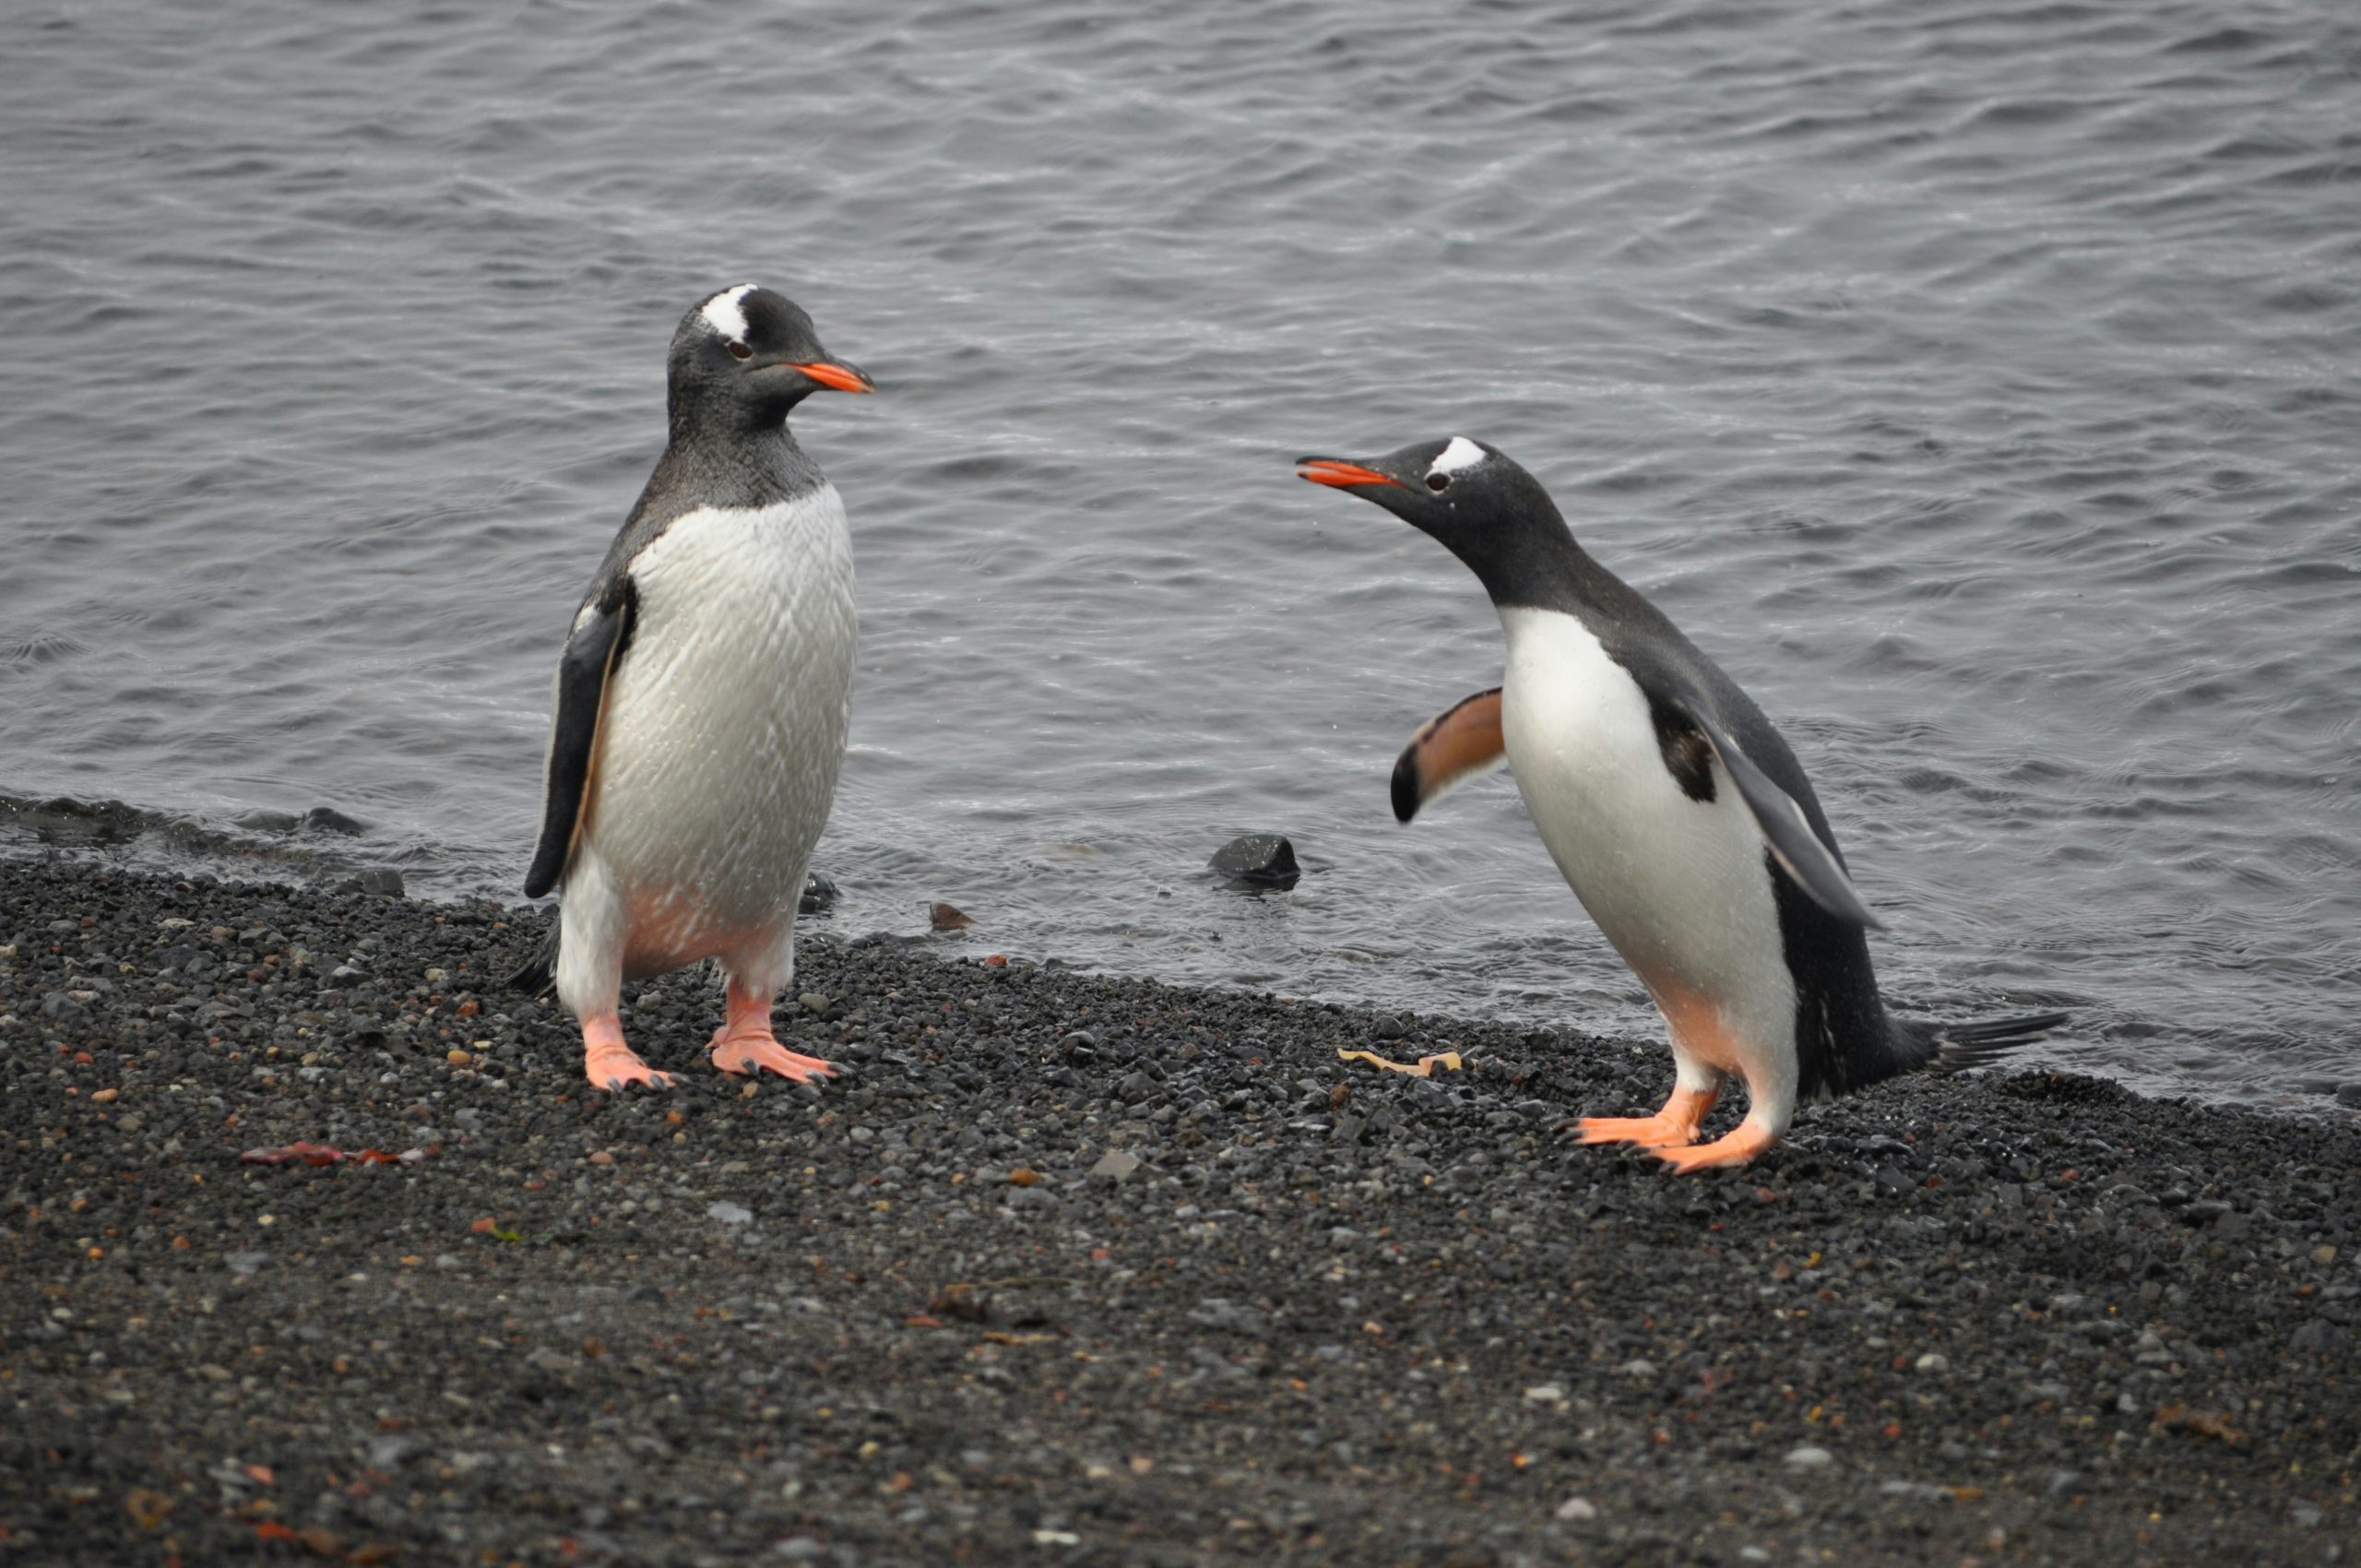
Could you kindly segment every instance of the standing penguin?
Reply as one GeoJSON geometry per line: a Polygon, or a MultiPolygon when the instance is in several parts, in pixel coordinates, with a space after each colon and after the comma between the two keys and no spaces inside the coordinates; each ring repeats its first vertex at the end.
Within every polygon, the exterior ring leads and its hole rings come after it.
{"type": "Polygon", "coordinates": [[[1582,1141],[1636,1143],[1681,1170],[1746,1163],[1777,1141],[1800,1100],[1827,1099],[1914,1069],[1954,1070],[1985,1062],[2063,1023],[2062,1014],[1945,1027],[1890,1018],[1872,973],[1864,928],[1879,924],[1856,893],[1823,814],[1794,754],[1753,702],[1649,601],[1584,552],[1541,484],[1497,449],[1463,436],[1415,445],[1367,462],[1300,458],[1299,477],[1369,498],[1442,542],[1478,576],[1499,612],[1509,648],[1502,686],[1466,698],[1420,729],[1398,760],[1392,783],[1394,812],[1403,823],[1442,790],[1505,759],[1545,846],[1595,922],[1647,988],[1667,1022],[1677,1082],[1667,1104],[1651,1117],[1584,1119],[1582,1141]],[[1728,1077],[1743,1080],[1751,1102],[1742,1123],[1717,1142],[1693,1147],[1701,1124],[1728,1077]]]}
{"type": "Polygon", "coordinates": [[[529,990],[554,989],[582,1024],[588,1080],[605,1089],[671,1084],[625,1045],[619,1018],[620,985],[715,957],[727,974],[727,1020],[708,1046],[715,1066],[732,1075],[766,1070],[797,1081],[835,1071],[827,1062],[784,1050],[771,1031],[772,998],[793,977],[793,925],[812,849],[828,816],[846,744],[856,638],[853,564],[845,512],[836,491],[786,429],[787,415],[813,391],[871,392],[867,374],[827,355],[804,311],[770,290],[744,284],[715,293],[683,315],[668,354],[670,444],[584,597],[558,664],[540,838],[524,887],[528,897],[563,890],[554,946],[516,978],[529,990]]]}

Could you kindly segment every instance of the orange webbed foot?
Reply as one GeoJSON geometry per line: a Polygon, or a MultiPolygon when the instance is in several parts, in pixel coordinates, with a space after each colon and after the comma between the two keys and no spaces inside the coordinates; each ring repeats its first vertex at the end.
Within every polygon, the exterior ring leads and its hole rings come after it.
{"type": "Polygon", "coordinates": [[[1589,1145],[1624,1143],[1652,1149],[1691,1144],[1696,1136],[1696,1125],[1660,1114],[1643,1118],[1582,1118],[1570,1125],[1581,1144],[1589,1145]]]}
{"type": "Polygon", "coordinates": [[[1745,1165],[1773,1146],[1776,1136],[1749,1121],[1712,1144],[1679,1148],[1658,1148],[1655,1153],[1679,1174],[1705,1169],[1745,1165]]]}
{"type": "Polygon", "coordinates": [[[1570,1126],[1583,1145],[1625,1143],[1653,1149],[1693,1144],[1703,1120],[1716,1100],[1717,1089],[1694,1090],[1677,1087],[1662,1109],[1653,1116],[1639,1118],[1582,1118],[1570,1126]]]}
{"type": "Polygon", "coordinates": [[[635,1085],[658,1089],[670,1088],[675,1081],[672,1075],[653,1070],[625,1044],[617,1015],[606,1014],[584,1021],[586,1075],[594,1087],[619,1093],[635,1085]]]}
{"type": "Polygon", "coordinates": [[[770,999],[743,990],[733,976],[727,988],[728,1017],[724,1026],[715,1031],[708,1047],[715,1067],[725,1073],[741,1075],[766,1071],[796,1083],[836,1075],[836,1067],[827,1061],[786,1050],[776,1040],[770,1019],[770,999]]]}
{"type": "Polygon", "coordinates": [[[762,1036],[733,1037],[728,1028],[717,1031],[709,1047],[715,1067],[727,1074],[741,1075],[768,1071],[796,1083],[836,1075],[836,1069],[831,1062],[785,1050],[765,1030],[762,1036]]]}

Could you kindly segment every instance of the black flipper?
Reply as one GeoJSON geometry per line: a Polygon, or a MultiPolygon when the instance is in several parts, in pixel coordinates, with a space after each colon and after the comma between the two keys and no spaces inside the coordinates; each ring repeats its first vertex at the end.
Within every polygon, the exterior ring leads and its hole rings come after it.
{"type": "Polygon", "coordinates": [[[587,793],[609,678],[629,638],[636,597],[626,575],[591,610],[569,637],[559,662],[555,711],[546,773],[545,814],[538,847],[523,889],[528,897],[540,897],[556,886],[570,858],[587,793]]]}
{"type": "Polygon", "coordinates": [[[1666,699],[1665,706],[1705,737],[1757,821],[1772,855],[1798,888],[1829,914],[1860,926],[1881,928],[1881,924],[1860,898],[1839,859],[1813,831],[1801,805],[1758,766],[1704,711],[1705,705],[1682,694],[1666,699]]]}

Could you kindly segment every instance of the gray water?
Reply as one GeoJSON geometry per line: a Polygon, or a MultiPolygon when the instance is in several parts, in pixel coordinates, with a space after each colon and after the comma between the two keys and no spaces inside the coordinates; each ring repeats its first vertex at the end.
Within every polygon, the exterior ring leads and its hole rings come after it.
{"type": "Polygon", "coordinates": [[[1340,5],[351,5],[23,0],[0,19],[0,796],[124,801],[107,853],[281,878],[389,863],[428,896],[516,890],[531,849],[551,665],[568,612],[662,444],[662,353],[679,313],[716,286],[759,279],[796,297],[881,395],[813,400],[796,423],[853,513],[863,624],[852,752],[819,862],[845,889],[836,930],[922,932],[929,899],[950,898],[980,922],[943,944],[1310,995],[1654,1034],[1646,1002],[1556,877],[1503,777],[1470,787],[1403,830],[1386,806],[1391,758],[1419,720],[1500,675],[1499,625],[1469,574],[1377,508],[1297,482],[1287,459],[1461,433],[1494,441],[1543,478],[1592,552],[1661,603],[1785,728],[1888,931],[1874,950],[1897,1004],[1944,1016],[2063,1004],[2077,1025],[2038,1058],[2171,1093],[2299,1106],[2308,1078],[2360,1078],[2355,727],[2361,637],[2361,12],[2348,3],[1340,5]],[[1287,830],[1313,871],[1291,896],[1242,897],[1202,871],[1229,835],[1287,830]]]}

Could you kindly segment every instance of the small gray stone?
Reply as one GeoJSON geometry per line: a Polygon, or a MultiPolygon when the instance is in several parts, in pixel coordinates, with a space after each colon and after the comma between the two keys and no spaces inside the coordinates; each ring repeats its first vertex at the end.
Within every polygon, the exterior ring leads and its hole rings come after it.
{"type": "Polygon", "coordinates": [[[243,1277],[253,1277],[268,1262],[268,1253],[261,1251],[243,1251],[224,1255],[224,1261],[232,1273],[243,1277]]]}
{"type": "Polygon", "coordinates": [[[2336,1348],[2340,1338],[2337,1329],[2323,1319],[2317,1318],[2295,1329],[2288,1341],[2290,1348],[2298,1351],[2319,1354],[2326,1353],[2336,1348]]]}
{"type": "Polygon", "coordinates": [[[39,1008],[41,1016],[53,1022],[68,1027],[78,1027],[88,1024],[92,1016],[90,1009],[81,1002],[63,992],[50,992],[43,996],[39,1008]]]}
{"type": "Polygon", "coordinates": [[[1138,1170],[1142,1162],[1139,1158],[1126,1151],[1109,1148],[1086,1172],[1093,1176],[1102,1176],[1120,1181],[1129,1176],[1138,1170]]]}
{"type": "Polygon", "coordinates": [[[723,1223],[735,1226],[750,1224],[754,1218],[753,1212],[741,1205],[726,1201],[718,1201],[708,1206],[706,1212],[708,1217],[723,1223]]]}
{"type": "Polygon", "coordinates": [[[392,1472],[409,1458],[421,1452],[423,1445],[414,1439],[404,1436],[379,1436],[371,1438],[367,1444],[368,1461],[371,1467],[392,1472]]]}
{"type": "Polygon", "coordinates": [[[1812,1445],[1801,1445],[1790,1450],[1785,1456],[1785,1463],[1791,1467],[1800,1469],[1817,1469],[1830,1467],[1833,1462],[1833,1455],[1829,1450],[1812,1445]]]}
{"type": "Polygon", "coordinates": [[[1217,1298],[1211,1298],[1187,1315],[1190,1321],[1204,1326],[1234,1332],[1252,1336],[1262,1336],[1269,1331],[1269,1321],[1266,1315],[1255,1308],[1217,1298]]]}

